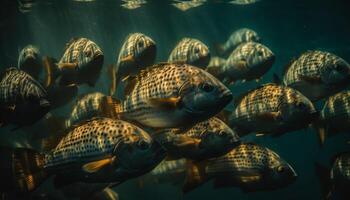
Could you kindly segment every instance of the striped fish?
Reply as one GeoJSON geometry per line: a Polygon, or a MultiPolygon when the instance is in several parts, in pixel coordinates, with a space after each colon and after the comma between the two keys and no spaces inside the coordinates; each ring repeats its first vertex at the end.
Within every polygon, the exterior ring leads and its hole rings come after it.
{"type": "Polygon", "coordinates": [[[325,143],[324,142],[326,135],[329,135],[344,131],[346,131],[345,132],[350,130],[350,91],[343,91],[341,92],[336,94],[328,98],[326,102],[325,103],[320,115],[322,127],[319,133],[321,143],[325,143]]]}
{"type": "Polygon", "coordinates": [[[234,50],[226,61],[225,65],[215,71],[214,75],[218,77],[223,77],[226,82],[232,83],[238,80],[243,80],[241,81],[249,80],[260,79],[272,66],[275,60],[275,56],[271,50],[267,47],[261,44],[253,42],[248,42],[240,45],[234,50]]]}
{"type": "Polygon", "coordinates": [[[97,44],[90,40],[86,38],[73,38],[70,42],[66,44],[66,48],[63,55],[59,61],[58,66],[61,76],[60,83],[61,85],[80,84],[86,83],[93,88],[98,78],[103,65],[104,56],[102,50],[97,44]]]}
{"type": "Polygon", "coordinates": [[[41,72],[42,68],[41,57],[40,52],[38,48],[32,45],[27,45],[20,51],[18,59],[18,68],[22,70],[32,76],[34,79],[38,80],[40,72],[41,72]]]}
{"type": "Polygon", "coordinates": [[[113,84],[110,92],[112,96],[116,89],[117,85],[120,80],[124,80],[129,76],[133,76],[137,74],[142,70],[154,63],[156,56],[156,43],[149,37],[141,33],[134,33],[128,35],[125,40],[123,45],[120,50],[118,57],[117,64],[111,72],[113,84]]]}
{"type": "Polygon", "coordinates": [[[183,39],[179,41],[175,48],[172,51],[168,59],[168,62],[177,62],[189,64],[197,67],[204,68],[209,64],[210,58],[210,53],[208,48],[205,44],[200,41],[196,39],[190,38],[183,38],[183,39]]]}
{"type": "Polygon", "coordinates": [[[334,162],[330,173],[331,185],[331,195],[332,197],[336,196],[341,197],[343,197],[339,199],[348,199],[350,196],[349,190],[350,184],[350,152],[345,152],[347,153],[343,153],[336,157],[335,161],[334,162]]]}
{"type": "Polygon", "coordinates": [[[297,174],[291,166],[276,153],[269,149],[252,143],[243,143],[236,147],[228,153],[220,157],[210,159],[202,163],[195,163],[192,167],[192,173],[189,173],[187,180],[183,189],[186,193],[199,185],[211,179],[214,179],[214,187],[220,187],[237,186],[246,191],[270,190],[284,187],[295,181],[297,174]]]}
{"type": "MultiPolygon", "coordinates": [[[[165,158],[165,152],[146,132],[132,124],[124,121],[105,118],[101,118],[88,121],[72,129],[49,154],[39,154],[33,150],[23,149],[1,149],[0,154],[5,158],[9,158],[13,159],[9,167],[12,171],[8,177],[12,177],[13,181],[8,181],[8,183],[20,183],[18,187],[19,191],[32,191],[43,181],[51,175],[55,175],[55,182],[57,186],[79,181],[93,183],[107,183],[122,182],[150,171],[165,158]],[[20,159],[22,156],[27,156],[26,159],[20,159]],[[21,173],[25,176],[16,176],[21,173]],[[26,178],[30,175],[30,179],[26,178]]],[[[7,159],[2,161],[6,163],[7,159]]]]}
{"type": "Polygon", "coordinates": [[[189,127],[201,121],[208,119],[216,114],[230,102],[232,98],[232,94],[229,89],[211,75],[202,69],[185,64],[179,64],[161,63],[146,69],[136,76],[130,83],[126,98],[125,100],[118,104],[114,104],[115,108],[111,109],[109,105],[102,109],[107,113],[112,110],[116,112],[121,119],[130,120],[149,127],[158,128],[172,128],[189,127]]]}
{"type": "Polygon", "coordinates": [[[47,93],[43,86],[34,79],[28,74],[16,68],[8,68],[0,77],[0,124],[5,125],[10,123],[21,126],[30,125],[34,123],[43,117],[50,109],[50,104],[47,98],[47,93]]]}
{"type": "Polygon", "coordinates": [[[336,93],[345,88],[349,85],[350,81],[350,65],[346,61],[339,57],[333,54],[327,52],[321,51],[308,51],[295,60],[292,60],[290,64],[286,67],[283,80],[284,84],[288,86],[292,87],[298,90],[311,100],[316,101],[329,96],[336,93]]]}
{"type": "Polygon", "coordinates": [[[270,134],[279,135],[291,131],[307,127],[312,121],[318,117],[318,114],[313,105],[307,98],[297,91],[291,88],[274,84],[266,84],[244,94],[235,102],[235,108],[229,117],[230,127],[235,127],[240,134],[245,134],[255,132],[259,135],[262,134],[270,134]]]}
{"type": "Polygon", "coordinates": [[[182,158],[180,157],[188,158],[194,160],[198,160],[207,159],[212,157],[216,157],[222,155],[226,153],[239,144],[239,136],[230,128],[223,122],[219,118],[213,117],[208,120],[198,123],[188,130],[180,133],[178,129],[167,129],[157,133],[152,136],[167,150],[168,154],[171,158],[182,158]]]}
{"type": "Polygon", "coordinates": [[[231,34],[228,39],[224,44],[220,44],[216,46],[217,52],[218,50],[219,55],[225,55],[229,53],[235,49],[238,46],[243,43],[248,42],[261,42],[261,38],[259,36],[254,30],[247,28],[241,28],[232,33],[231,34]]]}

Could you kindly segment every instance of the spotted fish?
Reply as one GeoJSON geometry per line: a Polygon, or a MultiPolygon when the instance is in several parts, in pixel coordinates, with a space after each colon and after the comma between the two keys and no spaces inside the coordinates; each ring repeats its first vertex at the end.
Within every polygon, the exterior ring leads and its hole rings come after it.
{"type": "Polygon", "coordinates": [[[229,117],[229,121],[230,127],[235,128],[243,135],[248,133],[255,132],[259,135],[262,134],[272,134],[276,136],[284,133],[306,127],[314,120],[318,117],[318,113],[310,100],[309,100],[299,92],[291,88],[270,83],[259,87],[258,88],[243,94],[235,101],[235,108],[229,117]]]}
{"type": "Polygon", "coordinates": [[[322,51],[308,51],[295,60],[292,60],[290,64],[286,67],[284,76],[283,81],[286,86],[292,87],[296,89],[302,93],[312,101],[316,101],[329,96],[338,92],[348,86],[350,82],[350,65],[346,61],[339,57],[331,53],[326,52],[322,51]]]}
{"type": "Polygon", "coordinates": [[[78,181],[90,183],[120,183],[129,179],[143,174],[151,170],[164,159],[165,152],[146,132],[132,124],[124,121],[105,118],[101,118],[88,121],[72,129],[60,142],[52,151],[46,154],[39,154],[33,150],[25,149],[17,149],[1,148],[0,153],[3,160],[2,166],[8,166],[12,171],[0,175],[5,182],[10,183],[15,183],[13,187],[20,191],[24,192],[33,190],[44,180],[52,174],[55,178],[56,187],[78,181]],[[23,157],[27,159],[19,159],[23,157]]]}
{"type": "Polygon", "coordinates": [[[190,129],[184,132],[180,132],[176,129],[169,129],[163,130],[159,132],[153,136],[167,151],[169,156],[173,158],[179,158],[183,157],[195,160],[200,160],[218,156],[222,155],[226,153],[239,144],[239,136],[230,128],[223,122],[219,118],[214,117],[207,120],[199,123],[195,125],[190,129]]]}
{"type": "Polygon", "coordinates": [[[28,74],[16,68],[8,68],[0,77],[0,125],[6,125],[10,123],[20,126],[31,125],[43,117],[50,109],[50,103],[47,99],[47,93],[41,84],[34,79],[28,74]]]}
{"type": "Polygon", "coordinates": [[[125,100],[119,103],[112,104],[115,109],[111,109],[108,104],[102,104],[104,113],[112,112],[111,116],[116,113],[122,119],[133,121],[145,126],[156,128],[174,128],[189,127],[201,121],[208,119],[216,114],[230,102],[232,98],[232,94],[229,89],[211,75],[202,69],[185,64],[178,64],[162,63],[153,66],[143,71],[134,78],[130,83],[126,98],[125,100]]]}
{"type": "Polygon", "coordinates": [[[237,30],[232,33],[231,34],[226,42],[223,44],[216,45],[216,48],[220,56],[221,55],[226,55],[233,51],[236,47],[243,43],[248,42],[261,42],[261,38],[260,37],[254,30],[247,28],[242,28],[237,30]]]}
{"type": "Polygon", "coordinates": [[[209,64],[210,58],[210,53],[208,48],[205,44],[200,41],[196,39],[190,38],[183,38],[183,39],[179,41],[175,48],[172,51],[168,59],[168,62],[175,62],[186,63],[197,67],[204,68],[209,64]]]}
{"type": "Polygon", "coordinates": [[[271,190],[284,187],[292,183],[296,180],[297,174],[291,166],[275,152],[267,148],[251,143],[243,143],[236,147],[228,153],[220,157],[210,159],[202,163],[195,163],[191,168],[188,175],[187,180],[183,188],[184,192],[187,192],[209,180],[214,179],[214,188],[235,186],[239,187],[244,191],[271,190]]]}
{"type": "Polygon", "coordinates": [[[253,42],[248,42],[240,45],[234,50],[226,61],[226,63],[215,70],[211,69],[214,76],[219,77],[229,83],[232,83],[238,80],[243,80],[241,81],[249,80],[260,79],[272,66],[275,60],[275,56],[273,52],[267,47],[261,44],[253,42]]]}
{"type": "Polygon", "coordinates": [[[124,42],[124,43],[120,50],[118,57],[117,63],[109,73],[112,75],[112,79],[113,83],[110,93],[112,95],[114,94],[118,83],[121,80],[125,80],[129,76],[133,76],[139,73],[143,69],[154,64],[156,56],[156,43],[149,37],[141,33],[135,33],[128,35],[124,42]]]}
{"type": "Polygon", "coordinates": [[[41,72],[42,68],[42,62],[40,52],[38,48],[32,45],[27,45],[20,51],[18,59],[18,68],[24,71],[30,75],[36,80],[38,80],[40,72],[41,72]]]}

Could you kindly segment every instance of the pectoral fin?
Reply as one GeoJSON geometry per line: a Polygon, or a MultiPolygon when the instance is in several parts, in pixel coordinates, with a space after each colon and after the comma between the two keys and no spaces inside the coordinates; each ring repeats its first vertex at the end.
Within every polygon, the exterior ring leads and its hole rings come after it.
{"type": "Polygon", "coordinates": [[[113,159],[114,158],[108,158],[106,159],[100,160],[91,162],[86,164],[82,167],[84,171],[89,173],[93,173],[98,171],[104,167],[112,163],[113,159]]]}
{"type": "Polygon", "coordinates": [[[258,182],[261,178],[261,176],[259,175],[254,175],[250,176],[241,176],[240,178],[241,182],[246,183],[251,183],[258,182]]]}
{"type": "Polygon", "coordinates": [[[176,109],[178,106],[179,101],[180,103],[180,97],[172,97],[168,98],[154,98],[149,100],[148,102],[149,104],[158,108],[165,109],[176,109]]]}
{"type": "Polygon", "coordinates": [[[131,55],[129,55],[123,58],[121,58],[120,62],[134,62],[135,60],[133,56],[131,55]]]}
{"type": "Polygon", "coordinates": [[[273,121],[278,119],[280,115],[280,113],[278,112],[268,112],[264,113],[260,113],[257,117],[259,119],[263,121],[273,121]]]}
{"type": "Polygon", "coordinates": [[[240,69],[244,70],[246,68],[247,64],[247,62],[243,60],[241,60],[237,62],[236,66],[239,70],[240,69]]]}
{"type": "Polygon", "coordinates": [[[306,82],[313,84],[318,84],[322,83],[322,80],[320,76],[311,77],[305,76],[301,76],[300,79],[306,82]]]}

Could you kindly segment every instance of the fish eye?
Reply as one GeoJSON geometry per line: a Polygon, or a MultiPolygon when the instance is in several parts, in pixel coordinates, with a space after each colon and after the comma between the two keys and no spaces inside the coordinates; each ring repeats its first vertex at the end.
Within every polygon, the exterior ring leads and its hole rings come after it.
{"type": "Polygon", "coordinates": [[[196,47],[195,50],[195,54],[199,54],[200,50],[199,47],[196,47]]]}
{"type": "Polygon", "coordinates": [[[344,68],[344,66],[340,64],[336,64],[335,69],[337,71],[342,73],[346,73],[346,69],[347,70],[345,66],[344,68]]]}
{"type": "Polygon", "coordinates": [[[228,134],[224,131],[222,129],[219,133],[220,136],[224,136],[228,134]]]}
{"type": "Polygon", "coordinates": [[[144,140],[140,140],[137,145],[141,150],[145,150],[149,148],[149,144],[145,141],[144,140]]]}
{"type": "Polygon", "coordinates": [[[281,173],[284,171],[284,167],[282,166],[278,166],[277,169],[278,172],[281,173]]]}
{"type": "Polygon", "coordinates": [[[144,47],[144,43],[141,39],[138,43],[139,48],[143,48],[144,47]]]}
{"type": "Polygon", "coordinates": [[[307,107],[306,106],[304,103],[300,102],[299,101],[296,105],[299,109],[303,109],[307,107]]]}
{"type": "Polygon", "coordinates": [[[205,83],[202,85],[202,89],[206,92],[210,92],[213,91],[214,87],[211,85],[207,83],[205,83]]]}

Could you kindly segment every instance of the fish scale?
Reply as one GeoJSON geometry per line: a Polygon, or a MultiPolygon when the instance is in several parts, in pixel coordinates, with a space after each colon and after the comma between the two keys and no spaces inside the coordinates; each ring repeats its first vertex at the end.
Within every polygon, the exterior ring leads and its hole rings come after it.
{"type": "Polygon", "coordinates": [[[78,63],[78,68],[80,68],[87,60],[81,60],[80,56],[87,57],[89,62],[91,60],[92,60],[97,57],[103,55],[103,53],[101,49],[97,44],[90,40],[86,38],[79,38],[69,43],[62,57],[59,62],[62,63],[78,63]]]}
{"type": "Polygon", "coordinates": [[[344,115],[350,116],[350,91],[344,91],[342,92],[330,97],[327,101],[322,111],[322,118],[325,120],[335,117],[339,116],[344,115]]]}
{"type": "Polygon", "coordinates": [[[53,149],[51,153],[45,156],[46,167],[50,167],[63,164],[69,163],[79,159],[79,160],[111,154],[116,145],[117,145],[121,142],[133,142],[141,137],[145,137],[132,125],[120,120],[114,120],[106,118],[93,120],[75,128],[69,132],[67,136],[62,139],[55,149],[53,149]]]}

